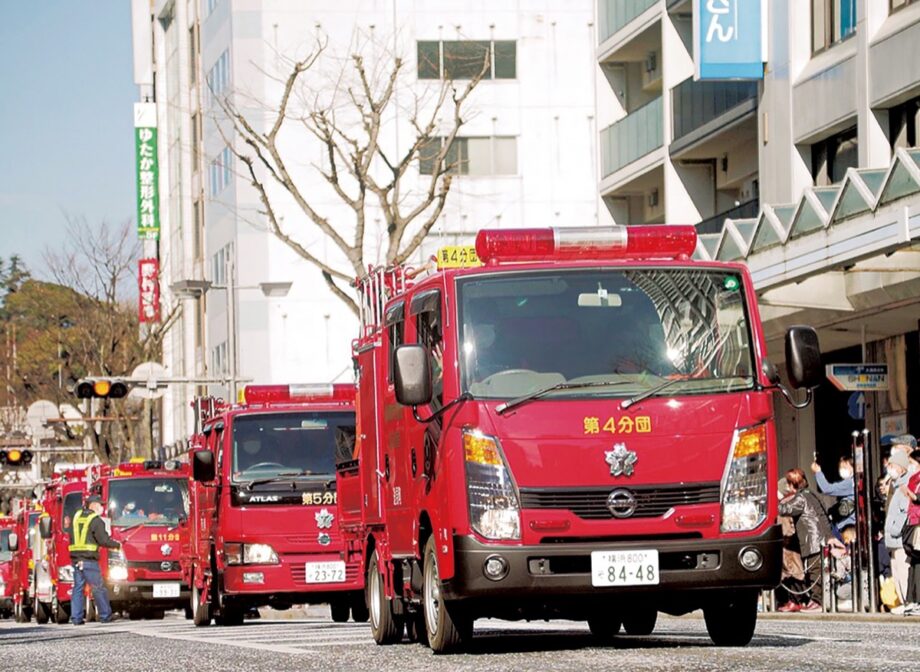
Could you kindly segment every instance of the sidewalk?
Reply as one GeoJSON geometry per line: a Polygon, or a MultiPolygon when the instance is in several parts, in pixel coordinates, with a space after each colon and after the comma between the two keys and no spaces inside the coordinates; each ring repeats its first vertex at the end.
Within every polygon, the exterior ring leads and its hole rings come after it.
{"type": "Polygon", "coordinates": [[[759,612],[757,618],[767,620],[787,620],[820,621],[861,622],[883,623],[887,622],[896,623],[916,622],[920,625],[920,616],[909,616],[892,614],[887,612],[883,613],[859,613],[847,612],[825,613],[820,612],[810,613],[795,612],[791,613],[769,612],[759,612]]]}

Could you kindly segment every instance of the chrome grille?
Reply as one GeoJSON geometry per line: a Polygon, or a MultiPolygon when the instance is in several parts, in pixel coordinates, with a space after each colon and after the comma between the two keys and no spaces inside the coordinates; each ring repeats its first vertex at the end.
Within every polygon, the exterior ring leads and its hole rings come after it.
{"type": "Polygon", "coordinates": [[[684,505],[715,503],[720,502],[720,483],[710,483],[640,486],[622,486],[598,488],[520,488],[522,509],[548,509],[567,510],[584,519],[601,520],[612,519],[613,515],[607,507],[607,498],[613,490],[625,489],[633,493],[637,503],[636,509],[630,518],[648,518],[662,516],[672,508],[684,505]]]}

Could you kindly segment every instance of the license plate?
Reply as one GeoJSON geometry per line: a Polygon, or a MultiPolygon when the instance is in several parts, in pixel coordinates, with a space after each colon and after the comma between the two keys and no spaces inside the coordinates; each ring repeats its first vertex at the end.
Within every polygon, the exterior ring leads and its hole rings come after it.
{"type": "Polygon", "coordinates": [[[346,581],[345,561],[332,561],[328,562],[306,562],[306,582],[310,584],[321,583],[337,583],[346,581]]]}
{"type": "Polygon", "coordinates": [[[178,598],[180,595],[180,583],[161,583],[153,585],[153,598],[178,598]]]}
{"type": "Polygon", "coordinates": [[[654,585],[659,584],[659,559],[657,550],[628,550],[624,551],[596,551],[591,553],[592,586],[621,586],[654,585]]]}

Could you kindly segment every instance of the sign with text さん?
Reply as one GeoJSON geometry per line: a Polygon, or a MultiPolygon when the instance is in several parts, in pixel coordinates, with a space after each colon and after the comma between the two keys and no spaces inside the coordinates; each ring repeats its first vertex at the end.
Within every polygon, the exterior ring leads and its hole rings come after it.
{"type": "Polygon", "coordinates": [[[155,323],[160,321],[159,273],[158,260],[154,258],[140,259],[138,276],[139,288],[139,320],[140,324],[155,323]]]}
{"type": "Polygon", "coordinates": [[[694,0],[693,24],[694,58],[696,68],[695,79],[763,79],[763,63],[767,60],[765,35],[767,0],[694,0]]]}
{"type": "Polygon", "coordinates": [[[826,375],[828,379],[839,391],[882,391],[888,389],[888,364],[871,363],[873,364],[830,364],[826,366],[826,375]]]}
{"type": "Polygon", "coordinates": [[[160,226],[159,213],[158,170],[156,112],[155,103],[135,103],[135,120],[136,176],[137,186],[137,220],[138,234],[141,239],[155,240],[159,238],[160,226]]]}

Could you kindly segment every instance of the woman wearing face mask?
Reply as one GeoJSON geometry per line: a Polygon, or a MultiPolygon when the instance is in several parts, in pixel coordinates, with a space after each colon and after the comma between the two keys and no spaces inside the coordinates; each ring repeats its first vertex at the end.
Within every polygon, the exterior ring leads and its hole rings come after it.
{"type": "MultiPolygon", "coordinates": [[[[902,487],[907,485],[910,478],[909,469],[910,465],[908,455],[899,451],[893,451],[888,460],[887,471],[894,489],[886,514],[884,533],[884,541],[891,558],[891,571],[902,603],[906,603],[906,598],[909,568],[909,563],[903,546],[902,533],[906,521],[910,501],[902,487]]],[[[894,613],[901,613],[904,609],[904,604],[891,610],[894,613]]]]}
{"type": "Polygon", "coordinates": [[[852,458],[848,456],[842,456],[838,464],[838,471],[841,480],[831,483],[827,479],[816,461],[812,463],[811,469],[815,476],[816,482],[821,493],[838,498],[836,504],[828,510],[838,530],[851,525],[855,525],[855,504],[854,471],[852,458]]]}

